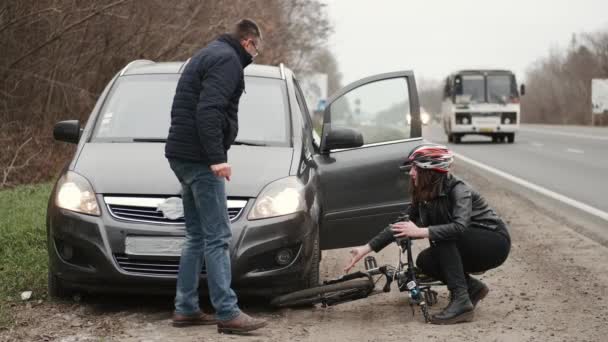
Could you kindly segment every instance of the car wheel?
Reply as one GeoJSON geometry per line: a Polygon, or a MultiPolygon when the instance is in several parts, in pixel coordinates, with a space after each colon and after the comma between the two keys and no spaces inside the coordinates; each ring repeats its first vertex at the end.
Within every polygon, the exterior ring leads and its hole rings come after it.
{"type": "Polygon", "coordinates": [[[452,143],[454,141],[453,134],[447,134],[449,144],[450,143],[452,143]]]}
{"type": "Polygon", "coordinates": [[[497,135],[493,135],[492,138],[492,142],[494,143],[498,143],[502,141],[502,137],[501,137],[497,135]]]}
{"type": "Polygon", "coordinates": [[[455,144],[459,144],[461,141],[462,135],[458,134],[453,134],[453,141],[455,144]]]}
{"type": "Polygon", "coordinates": [[[72,291],[63,285],[59,279],[49,270],[48,273],[48,294],[50,298],[57,299],[67,299],[72,295],[72,291]]]}
{"type": "Polygon", "coordinates": [[[509,134],[507,135],[507,139],[508,143],[514,143],[515,136],[514,133],[509,134]]]}

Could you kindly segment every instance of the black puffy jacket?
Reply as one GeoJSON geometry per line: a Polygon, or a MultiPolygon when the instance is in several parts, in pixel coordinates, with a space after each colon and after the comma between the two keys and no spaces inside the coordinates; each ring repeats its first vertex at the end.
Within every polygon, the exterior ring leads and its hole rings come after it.
{"type": "Polygon", "coordinates": [[[244,89],[244,67],[251,63],[252,58],[240,44],[238,40],[229,35],[223,35],[196,53],[187,64],[178,82],[171,111],[171,123],[165,149],[165,157],[199,162],[209,165],[227,162],[227,151],[236,138],[238,131],[238,103],[244,89]]]}
{"type": "MultiPolygon", "coordinates": [[[[417,205],[411,205],[407,213],[412,221],[420,227],[427,227],[429,231],[429,237],[430,241],[455,240],[468,229],[485,229],[495,231],[504,235],[510,240],[506,225],[480,194],[460,179],[448,173],[438,197],[428,202],[417,205]]],[[[368,243],[375,252],[379,251],[395,240],[390,225],[368,243]]]]}

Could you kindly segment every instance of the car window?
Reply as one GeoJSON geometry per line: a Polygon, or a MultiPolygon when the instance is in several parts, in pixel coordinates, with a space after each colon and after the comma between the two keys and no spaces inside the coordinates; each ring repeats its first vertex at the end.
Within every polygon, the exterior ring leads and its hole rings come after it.
{"type": "Polygon", "coordinates": [[[295,86],[296,99],[303,115],[304,120],[312,132],[313,142],[317,149],[320,145],[320,128],[322,125],[322,120],[315,120],[319,122],[315,125],[313,121],[316,119],[312,117],[312,113],[309,111],[302,91],[297,80],[294,77],[293,81],[295,86]]]}
{"type": "Polygon", "coordinates": [[[331,122],[334,126],[356,129],[363,135],[364,145],[406,139],[410,138],[411,130],[407,117],[410,113],[409,95],[407,81],[403,78],[392,78],[365,84],[347,93],[331,104],[331,122]]]}
{"type": "MultiPolygon", "coordinates": [[[[150,74],[148,75],[132,75],[120,77],[108,96],[98,118],[93,137],[93,141],[101,141],[129,142],[135,139],[166,139],[169,129],[171,118],[171,108],[177,83],[180,75],[176,74],[150,74]]],[[[290,133],[285,84],[283,80],[257,77],[245,77],[245,91],[240,99],[239,108],[239,131],[237,140],[268,145],[287,146],[291,143],[288,137],[290,133]]]]}

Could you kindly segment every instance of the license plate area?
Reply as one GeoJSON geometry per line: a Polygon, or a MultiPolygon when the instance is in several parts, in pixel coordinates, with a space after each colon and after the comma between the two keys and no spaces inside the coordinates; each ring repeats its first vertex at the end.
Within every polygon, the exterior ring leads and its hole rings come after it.
{"type": "Polygon", "coordinates": [[[181,251],[184,240],[184,237],[160,237],[156,236],[152,237],[136,236],[127,236],[125,240],[125,254],[132,256],[154,256],[177,257],[181,256],[181,251]]]}

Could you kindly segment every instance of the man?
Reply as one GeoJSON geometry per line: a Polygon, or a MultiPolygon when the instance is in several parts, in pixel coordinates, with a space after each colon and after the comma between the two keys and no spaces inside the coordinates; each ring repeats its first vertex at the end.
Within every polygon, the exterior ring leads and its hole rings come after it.
{"type": "Polygon", "coordinates": [[[222,35],[192,57],[185,68],[178,83],[171,111],[171,124],[165,150],[165,155],[181,184],[186,227],[186,238],[182,249],[175,301],[174,326],[217,324],[219,332],[234,333],[248,332],[266,326],[266,322],[249,316],[238,309],[236,293],[231,289],[231,273],[229,245],[232,236],[227,209],[224,178],[229,181],[231,176],[231,168],[227,161],[227,151],[236,138],[238,130],[238,103],[244,88],[244,69],[258,53],[262,38],[259,28],[253,20],[243,19],[237,23],[231,33],[222,35]],[[203,313],[199,308],[198,284],[203,262],[206,267],[207,280],[211,302],[216,311],[216,317],[203,313]]]}

